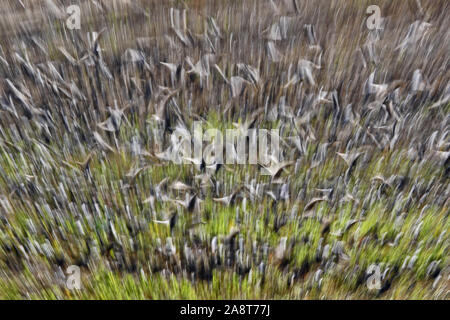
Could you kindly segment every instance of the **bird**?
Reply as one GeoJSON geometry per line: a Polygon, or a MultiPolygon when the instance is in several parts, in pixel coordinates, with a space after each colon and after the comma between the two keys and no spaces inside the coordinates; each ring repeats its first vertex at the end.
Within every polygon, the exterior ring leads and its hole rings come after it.
{"type": "Polygon", "coordinates": [[[194,65],[190,58],[191,57],[186,57],[186,61],[188,65],[189,65],[191,69],[186,72],[186,74],[193,74],[197,76],[200,80],[200,85],[203,86],[203,83],[206,81],[210,74],[210,60],[212,60],[214,56],[213,54],[206,54],[201,57],[201,59],[194,65]]]}
{"type": "Polygon", "coordinates": [[[416,20],[409,27],[406,35],[402,42],[393,50],[395,51],[400,49],[403,50],[413,45],[423,37],[429,30],[432,26],[432,24],[424,21],[416,20]]]}
{"type": "Polygon", "coordinates": [[[238,63],[237,66],[238,70],[242,72],[245,76],[249,82],[250,82],[254,85],[257,85],[260,81],[260,74],[259,70],[249,65],[241,63],[238,63]]]}
{"type": "Polygon", "coordinates": [[[147,165],[140,167],[138,167],[136,163],[132,165],[130,169],[125,175],[125,176],[128,180],[128,184],[130,184],[130,185],[134,183],[138,175],[144,171],[145,170],[151,168],[151,165],[147,165]]]}
{"type": "Polygon", "coordinates": [[[188,212],[192,212],[197,209],[196,208],[201,199],[199,199],[197,194],[196,192],[191,198],[189,194],[186,194],[186,198],[184,201],[176,199],[171,201],[175,203],[176,204],[178,204],[185,208],[188,212]]]}
{"type": "Polygon", "coordinates": [[[312,69],[321,69],[321,66],[317,65],[314,63],[310,61],[304,59],[300,59],[298,62],[297,67],[299,71],[300,77],[301,79],[305,79],[308,83],[311,86],[315,86],[316,82],[314,78],[312,73],[313,73],[312,69]]]}
{"type": "Polygon", "coordinates": [[[167,237],[166,240],[166,244],[165,248],[164,253],[166,256],[174,256],[176,253],[176,248],[174,244],[173,245],[172,237],[167,237]]]}
{"type": "Polygon", "coordinates": [[[233,205],[236,199],[238,194],[239,194],[243,187],[244,186],[241,186],[239,187],[229,195],[221,198],[213,198],[213,201],[221,203],[226,206],[228,206],[233,205]]]}
{"type": "Polygon", "coordinates": [[[130,107],[129,105],[125,107],[122,109],[117,108],[117,104],[115,108],[108,107],[108,112],[109,110],[110,116],[106,120],[97,124],[97,126],[103,130],[111,132],[117,132],[119,129],[121,125],[123,116],[125,111],[126,110],[130,107]]]}
{"type": "Polygon", "coordinates": [[[413,76],[411,82],[411,91],[414,92],[418,92],[425,91],[429,90],[430,86],[430,85],[426,80],[423,75],[421,70],[420,69],[416,69],[413,74],[413,76]]]}
{"type": "Polygon", "coordinates": [[[166,225],[169,227],[170,231],[171,232],[172,232],[175,226],[178,219],[178,213],[175,211],[171,213],[171,214],[167,220],[153,220],[154,223],[166,225]]]}
{"type": "Polygon", "coordinates": [[[179,191],[186,191],[191,190],[194,188],[180,181],[174,181],[170,186],[171,189],[179,191]]]}
{"type": "Polygon", "coordinates": [[[290,261],[293,244],[293,240],[288,244],[287,242],[288,238],[284,236],[285,237],[281,237],[279,242],[277,246],[274,250],[273,259],[273,263],[281,268],[283,268],[287,266],[290,261]]]}
{"type": "Polygon", "coordinates": [[[336,152],[336,154],[340,156],[344,161],[347,165],[348,167],[352,167],[362,154],[364,154],[364,152],[360,152],[344,153],[336,152]]]}
{"type": "Polygon", "coordinates": [[[172,85],[172,86],[175,85],[176,81],[178,80],[182,82],[183,83],[184,82],[185,72],[183,66],[172,63],[162,62],[159,63],[168,69],[170,73],[170,77],[172,85]],[[179,78],[179,79],[176,78],[180,77],[179,78]]]}
{"type": "Polygon", "coordinates": [[[262,173],[264,175],[269,175],[273,178],[271,179],[275,179],[280,176],[280,175],[285,168],[294,164],[296,162],[292,161],[288,161],[284,162],[280,162],[276,164],[273,164],[269,167],[265,166],[261,164],[259,165],[263,168],[262,173]]]}
{"type": "Polygon", "coordinates": [[[303,210],[306,212],[310,210],[319,203],[324,201],[328,202],[329,201],[328,196],[324,196],[322,197],[318,197],[314,198],[309,202],[306,204],[303,210]]]}
{"type": "Polygon", "coordinates": [[[114,153],[117,151],[107,143],[101,136],[97,131],[94,131],[93,134],[94,138],[100,147],[106,151],[110,151],[110,152],[114,153]]]}
{"type": "Polygon", "coordinates": [[[369,76],[364,85],[364,89],[363,94],[367,96],[370,95],[374,95],[377,97],[381,97],[387,92],[388,86],[387,84],[375,84],[374,81],[375,75],[375,71],[369,75],[369,76]]]}
{"type": "Polygon", "coordinates": [[[155,113],[153,114],[152,115],[152,119],[156,120],[158,122],[163,124],[163,129],[164,133],[167,129],[170,129],[170,122],[169,113],[167,109],[167,105],[170,101],[179,91],[178,88],[177,90],[169,91],[168,95],[163,96],[161,100],[156,107],[155,113]]]}
{"type": "Polygon", "coordinates": [[[72,163],[65,161],[61,161],[65,164],[73,168],[81,169],[83,171],[87,170],[88,167],[95,153],[94,151],[91,151],[86,157],[83,161],[75,161],[72,163]]]}
{"type": "Polygon", "coordinates": [[[226,237],[225,235],[224,242],[225,244],[230,245],[235,239],[240,232],[240,229],[237,227],[232,227],[228,235],[226,237]]]}
{"type": "Polygon", "coordinates": [[[279,62],[282,60],[283,56],[277,48],[274,42],[272,41],[268,41],[267,44],[267,49],[268,55],[270,60],[274,62],[279,62]]]}

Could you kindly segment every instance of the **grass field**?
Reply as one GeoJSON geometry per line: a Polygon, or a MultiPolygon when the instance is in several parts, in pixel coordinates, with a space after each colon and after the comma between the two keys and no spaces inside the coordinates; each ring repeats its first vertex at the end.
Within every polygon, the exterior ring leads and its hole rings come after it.
{"type": "Polygon", "coordinates": [[[450,38],[449,1],[314,0],[213,0],[209,1],[43,0],[23,1],[2,0],[0,6],[0,252],[0,299],[449,299],[450,100],[450,38]],[[181,130],[192,132],[193,121],[202,121],[204,129],[277,129],[281,143],[281,159],[272,159],[272,175],[261,174],[264,164],[217,164],[217,157],[199,159],[199,163],[178,164],[165,158],[177,147],[171,133],[181,130]],[[76,4],[81,8],[80,29],[68,29],[66,7],[76,4]],[[379,5],[381,16],[379,30],[370,30],[366,24],[369,5],[379,5]],[[81,289],[68,288],[68,266],[79,266],[81,289]]]}

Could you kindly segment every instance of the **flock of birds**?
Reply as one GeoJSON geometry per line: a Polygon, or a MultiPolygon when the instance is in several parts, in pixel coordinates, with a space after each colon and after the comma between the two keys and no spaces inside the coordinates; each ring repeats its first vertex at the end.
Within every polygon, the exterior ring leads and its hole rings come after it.
{"type": "Polygon", "coordinates": [[[91,14],[89,23],[82,21],[82,30],[66,30],[64,7],[56,0],[47,0],[42,7],[20,1],[10,12],[32,13],[48,22],[37,28],[5,19],[9,34],[1,34],[0,50],[0,287],[17,288],[20,297],[42,296],[42,291],[58,283],[63,289],[66,267],[80,265],[85,287],[98,270],[149,276],[178,277],[194,282],[212,282],[219,272],[231,272],[257,288],[271,288],[260,297],[273,297],[283,290],[273,282],[283,279],[287,297],[293,297],[293,288],[301,285],[300,297],[327,297],[327,291],[346,283],[348,288],[328,297],[372,297],[366,286],[368,265],[375,262],[381,266],[381,285],[374,294],[378,297],[394,292],[393,286],[407,284],[402,296],[414,291],[416,280],[426,288],[424,297],[448,298],[448,210],[450,195],[450,133],[449,34],[444,1],[428,2],[413,1],[413,8],[396,2],[386,7],[381,30],[368,30],[363,20],[367,17],[357,1],[318,2],[310,1],[268,1],[211,2],[209,11],[191,9],[189,0],[177,7],[122,1],[80,1],[82,12],[91,14]],[[207,128],[234,128],[245,134],[248,129],[275,128],[279,131],[281,159],[271,158],[271,165],[238,165],[217,163],[213,159],[184,158],[193,164],[173,164],[170,157],[180,147],[172,132],[190,132],[193,121],[202,121],[207,128]],[[391,259],[392,251],[400,256],[391,259]]]}

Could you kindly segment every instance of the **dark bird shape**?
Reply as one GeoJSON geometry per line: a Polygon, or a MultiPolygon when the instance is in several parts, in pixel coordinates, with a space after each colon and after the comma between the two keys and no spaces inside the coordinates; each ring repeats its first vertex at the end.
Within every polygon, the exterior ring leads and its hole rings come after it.
{"type": "Polygon", "coordinates": [[[195,209],[198,202],[201,201],[198,197],[198,196],[199,195],[195,194],[191,197],[190,198],[188,194],[186,194],[186,198],[184,201],[180,200],[172,200],[173,202],[182,206],[189,212],[193,212],[195,209]]]}
{"type": "Polygon", "coordinates": [[[233,227],[230,231],[230,232],[224,239],[224,243],[228,244],[232,242],[240,232],[240,229],[236,227],[233,227]]]}

